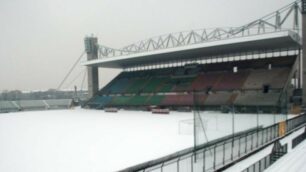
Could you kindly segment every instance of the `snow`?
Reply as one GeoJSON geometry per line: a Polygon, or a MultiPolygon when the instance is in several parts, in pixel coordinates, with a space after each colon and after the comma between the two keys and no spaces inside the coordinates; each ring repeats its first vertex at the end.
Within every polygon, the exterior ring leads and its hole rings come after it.
{"type": "MultiPolygon", "coordinates": [[[[252,165],[256,163],[270,154],[271,154],[272,150],[274,145],[269,145],[269,146],[249,157],[237,163],[224,171],[227,172],[231,172],[242,171],[246,169],[252,165]]],[[[302,128],[292,133],[284,138],[280,140],[281,145],[289,144],[288,145],[288,152],[291,152],[296,149],[292,149],[292,143],[293,139],[304,133],[305,129],[305,127],[302,127],[302,128]]],[[[284,164],[280,164],[278,165],[282,165],[284,164]]],[[[278,171],[277,169],[276,171],[278,171]]]]}
{"type": "Polygon", "coordinates": [[[91,171],[115,171],[175,152],[182,149],[193,146],[193,135],[178,135],[178,121],[192,118],[192,114],[171,113],[171,115],[154,115],[148,112],[138,112],[122,111],[119,113],[106,113],[102,111],[90,110],[60,110],[58,111],[29,112],[0,114],[0,171],[11,172],[51,172],[72,171],[76,172],[91,171]]]}
{"type": "MultiPolygon", "coordinates": [[[[96,110],[74,109],[76,110],[60,110],[48,111],[20,112],[4,114],[0,114],[0,171],[11,172],[63,172],[72,171],[77,172],[90,171],[94,172],[99,171],[104,172],[120,170],[131,166],[167,155],[193,146],[193,135],[192,131],[193,125],[186,121],[192,121],[193,117],[193,112],[172,112],[168,115],[151,114],[150,112],[134,111],[120,111],[117,113],[107,113],[100,110],[96,110]],[[188,125],[182,127],[180,123],[185,123],[188,125]]],[[[207,129],[208,141],[230,134],[232,126],[231,122],[232,116],[228,114],[222,114],[218,112],[205,112],[203,120],[206,121],[207,129]]],[[[239,131],[256,126],[256,116],[248,114],[235,115],[235,131],[239,131]]],[[[259,123],[266,125],[282,119],[273,115],[265,115],[259,116],[259,123]]]]}
{"type": "Polygon", "coordinates": [[[280,144],[283,145],[287,144],[287,151],[290,152],[293,150],[292,147],[292,145],[293,139],[299,136],[305,132],[305,127],[303,127],[298,130],[292,133],[286,137],[280,140],[280,144]]]}
{"type": "Polygon", "coordinates": [[[246,169],[250,166],[256,163],[260,160],[262,159],[270,154],[273,148],[273,145],[270,145],[261,151],[253,155],[246,159],[239,162],[233,166],[232,166],[227,169],[223,171],[225,172],[235,172],[242,171],[246,169]]]}
{"type": "Polygon", "coordinates": [[[294,149],[292,151],[281,158],[269,167],[266,171],[267,172],[302,172],[306,171],[306,165],[305,161],[306,157],[306,141],[304,141],[294,149]]]}

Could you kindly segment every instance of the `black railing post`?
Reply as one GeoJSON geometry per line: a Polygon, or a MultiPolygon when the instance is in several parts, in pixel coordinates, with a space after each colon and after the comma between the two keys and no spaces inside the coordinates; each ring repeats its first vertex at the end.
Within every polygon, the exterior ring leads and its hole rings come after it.
{"type": "Polygon", "coordinates": [[[256,106],[257,116],[257,131],[256,129],[257,136],[256,147],[258,147],[259,138],[258,140],[259,136],[258,138],[259,134],[257,133],[259,133],[258,129],[259,131],[259,117],[258,106],[256,106]]]}
{"type": "Polygon", "coordinates": [[[223,166],[225,163],[225,148],[226,140],[223,144],[223,166]]]}
{"type": "Polygon", "coordinates": [[[270,134],[270,140],[269,141],[273,140],[272,139],[272,127],[270,127],[270,131],[271,129],[270,134]]]}
{"type": "Polygon", "coordinates": [[[205,155],[206,149],[204,149],[203,156],[203,172],[205,172],[206,171],[205,167],[205,163],[206,153],[205,155]]]}
{"type": "Polygon", "coordinates": [[[177,172],[180,172],[180,164],[179,166],[180,158],[182,157],[178,157],[177,164],[177,172]]]}
{"type": "Polygon", "coordinates": [[[231,162],[233,159],[233,151],[234,145],[233,147],[234,142],[232,137],[231,146],[231,162]]]}
{"type": "Polygon", "coordinates": [[[274,129],[275,125],[274,124],[271,128],[271,139],[272,141],[275,137],[274,136],[274,129]]]}
{"type": "Polygon", "coordinates": [[[214,156],[213,168],[215,171],[216,163],[216,144],[214,147],[214,152],[213,156],[214,156]]]}
{"type": "Polygon", "coordinates": [[[241,140],[240,142],[241,138],[239,135],[239,137],[238,140],[239,138],[238,143],[238,157],[240,157],[240,153],[242,152],[240,152],[241,146],[241,140]]]}
{"type": "Polygon", "coordinates": [[[193,172],[193,164],[194,166],[193,160],[193,156],[191,156],[191,172],[193,172]]]}
{"type": "Polygon", "coordinates": [[[245,141],[245,155],[247,152],[247,134],[246,132],[245,141]]]}
{"type": "Polygon", "coordinates": [[[262,130],[262,146],[264,143],[264,130],[262,130]]]}
{"type": "Polygon", "coordinates": [[[253,134],[251,134],[251,150],[253,150],[253,134]]]}
{"type": "Polygon", "coordinates": [[[286,122],[286,134],[289,130],[290,132],[291,127],[290,123],[291,125],[291,120],[287,121],[286,122]]]}
{"type": "Polygon", "coordinates": [[[275,126],[277,125],[273,125],[272,130],[272,139],[275,139],[275,126]]]}
{"type": "Polygon", "coordinates": [[[161,172],[163,172],[164,161],[161,166],[161,172]]]}

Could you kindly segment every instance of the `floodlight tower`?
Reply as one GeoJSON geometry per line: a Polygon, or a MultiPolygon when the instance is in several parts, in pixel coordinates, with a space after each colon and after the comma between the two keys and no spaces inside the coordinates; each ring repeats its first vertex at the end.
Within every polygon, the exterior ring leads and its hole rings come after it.
{"type": "MultiPolygon", "coordinates": [[[[88,78],[88,94],[89,98],[93,97],[98,91],[99,87],[99,82],[98,67],[96,66],[87,66],[88,78]]],[[[98,59],[98,40],[96,37],[90,36],[92,37],[86,37],[84,40],[85,46],[85,50],[87,54],[87,61],[98,59]]]]}

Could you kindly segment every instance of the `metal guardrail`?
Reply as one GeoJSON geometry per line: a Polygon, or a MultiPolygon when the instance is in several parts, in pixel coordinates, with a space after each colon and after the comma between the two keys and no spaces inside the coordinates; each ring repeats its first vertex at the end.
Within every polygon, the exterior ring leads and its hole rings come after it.
{"type": "Polygon", "coordinates": [[[272,125],[268,127],[255,129],[246,132],[240,133],[236,133],[235,136],[230,136],[219,139],[214,142],[207,143],[201,146],[197,146],[196,148],[190,148],[167,156],[159,159],[137,165],[120,171],[121,172],[132,172],[136,171],[143,172],[182,172],[180,171],[189,172],[202,172],[215,171],[240,159],[262,148],[267,145],[291,132],[302,125],[306,123],[306,115],[304,114],[297,117],[272,125]]]}
{"type": "MultiPolygon", "coordinates": [[[[277,159],[285,155],[288,151],[288,145],[286,144],[282,146],[281,147],[279,151],[273,153],[273,151],[268,155],[261,159],[255,163],[251,165],[242,171],[243,172],[247,172],[251,171],[256,172],[261,172],[268,168],[276,161],[275,158],[277,159]]],[[[304,130],[304,133],[298,136],[292,140],[292,149],[294,148],[306,139],[306,133],[304,130]]],[[[299,127],[295,129],[295,130],[299,130],[300,128],[301,127],[299,127]]],[[[274,143],[277,143],[276,140],[274,143]]],[[[290,132],[294,132],[294,130],[293,131],[290,132]]],[[[274,145],[275,148],[275,144],[274,145]]]]}

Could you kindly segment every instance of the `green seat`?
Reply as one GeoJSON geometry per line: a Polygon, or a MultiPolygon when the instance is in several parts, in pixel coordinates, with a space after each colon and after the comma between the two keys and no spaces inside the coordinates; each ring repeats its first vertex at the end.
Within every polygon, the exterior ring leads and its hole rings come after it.
{"type": "Polygon", "coordinates": [[[141,78],[143,79],[136,79],[132,81],[132,82],[126,91],[128,93],[138,93],[143,87],[147,80],[148,79],[141,78]]]}
{"type": "Polygon", "coordinates": [[[175,85],[174,91],[188,91],[188,90],[192,83],[195,79],[195,77],[191,77],[193,78],[181,78],[173,79],[170,81],[174,84],[172,85],[175,85]]]}
{"type": "Polygon", "coordinates": [[[146,104],[148,97],[149,96],[134,96],[129,100],[128,104],[131,105],[137,106],[138,105],[146,105],[146,104]]]}
{"type": "Polygon", "coordinates": [[[121,105],[127,105],[131,97],[125,96],[117,96],[119,97],[115,97],[113,98],[111,103],[109,104],[112,105],[118,105],[116,106],[121,105]]]}
{"type": "Polygon", "coordinates": [[[151,96],[148,100],[148,104],[153,105],[160,105],[161,103],[165,97],[166,96],[151,96]]]}
{"type": "Polygon", "coordinates": [[[152,92],[156,92],[157,88],[163,84],[166,80],[166,78],[151,78],[149,82],[147,83],[143,89],[143,92],[147,92],[151,93],[152,92]]]}

